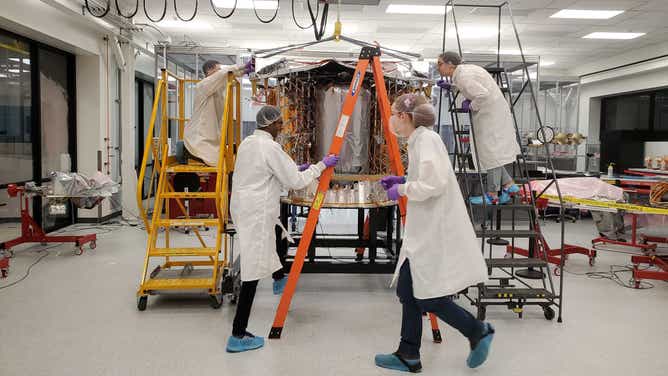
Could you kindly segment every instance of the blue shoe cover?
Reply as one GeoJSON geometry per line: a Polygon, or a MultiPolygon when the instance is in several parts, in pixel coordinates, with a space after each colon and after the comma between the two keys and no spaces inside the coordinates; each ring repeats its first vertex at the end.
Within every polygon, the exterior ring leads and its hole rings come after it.
{"type": "Polygon", "coordinates": [[[407,372],[415,373],[420,372],[422,368],[420,360],[405,360],[395,353],[393,354],[379,354],[375,356],[375,363],[378,367],[400,371],[407,372]]]}
{"type": "Polygon", "coordinates": [[[486,360],[489,354],[491,345],[494,335],[495,331],[491,324],[485,323],[486,329],[483,336],[479,341],[472,349],[467,359],[467,366],[470,368],[476,368],[483,364],[486,360]]]}
{"type": "Polygon", "coordinates": [[[276,295],[282,295],[288,280],[287,276],[286,276],[282,278],[283,279],[273,281],[273,294],[276,295]]]}
{"type": "Polygon", "coordinates": [[[501,195],[499,197],[498,203],[501,204],[505,204],[511,201],[511,197],[509,193],[506,191],[502,191],[501,195]]]}
{"type": "Polygon", "coordinates": [[[470,197],[469,201],[470,199],[471,204],[476,205],[482,205],[483,203],[483,198],[484,196],[485,201],[485,204],[490,205],[492,204],[492,200],[490,198],[489,194],[486,194],[483,196],[478,196],[470,197]]]}
{"type": "Polygon", "coordinates": [[[512,185],[506,189],[504,190],[507,192],[511,194],[516,193],[520,191],[520,187],[516,184],[514,184],[512,185]]]}
{"type": "Polygon", "coordinates": [[[238,353],[258,349],[264,346],[264,337],[256,337],[249,333],[245,333],[244,337],[240,338],[234,336],[230,336],[228,340],[226,351],[229,353],[238,353]]]}

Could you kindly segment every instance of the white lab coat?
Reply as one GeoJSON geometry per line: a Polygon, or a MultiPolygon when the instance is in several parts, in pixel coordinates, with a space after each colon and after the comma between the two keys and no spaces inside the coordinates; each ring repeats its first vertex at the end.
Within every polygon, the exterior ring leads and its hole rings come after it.
{"type": "Polygon", "coordinates": [[[509,104],[493,77],[482,67],[470,64],[461,64],[455,69],[452,79],[453,83],[463,96],[471,101],[471,114],[475,137],[475,150],[478,155],[481,170],[487,170],[505,165],[516,161],[516,157],[520,154],[520,147],[518,143],[509,104]]]}
{"type": "Polygon", "coordinates": [[[407,208],[404,238],[392,285],[396,283],[402,265],[408,258],[413,282],[414,296],[419,299],[426,299],[453,295],[470,286],[487,281],[487,270],[480,246],[468,215],[463,197],[446,149],[439,135],[430,129],[419,126],[408,139],[408,168],[407,183],[399,186],[399,193],[407,197],[407,208]]]}
{"type": "Polygon", "coordinates": [[[304,188],[321,175],[326,167],[321,161],[300,173],[296,164],[269,133],[258,129],[241,143],[238,150],[232,187],[231,206],[231,215],[237,229],[239,245],[241,280],[246,281],[258,280],[269,276],[282,267],[276,251],[275,234],[275,226],[280,225],[280,197],[283,188],[296,190],[304,188]]]}
{"type": "Polygon", "coordinates": [[[220,129],[222,118],[224,114],[227,77],[228,72],[233,71],[238,74],[241,68],[234,66],[227,66],[197,83],[195,88],[194,107],[191,118],[184,128],[184,143],[188,151],[193,155],[201,159],[209,166],[217,166],[220,147],[220,129]]]}

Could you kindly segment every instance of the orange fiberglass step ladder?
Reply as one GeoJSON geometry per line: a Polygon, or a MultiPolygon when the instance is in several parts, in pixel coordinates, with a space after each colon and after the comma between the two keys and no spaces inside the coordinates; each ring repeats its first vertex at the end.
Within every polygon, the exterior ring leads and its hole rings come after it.
{"type": "MultiPolygon", "coordinates": [[[[344,102],[333,141],[330,147],[329,154],[339,154],[341,149],[348,123],[356,104],[369,64],[371,65],[375,82],[378,105],[390,159],[392,173],[399,176],[403,176],[404,172],[398,143],[395,136],[390,130],[390,123],[391,110],[384,79],[380,58],[381,53],[379,47],[363,47],[358,60],[351,84],[344,102]]],[[[297,249],[287,283],[276,313],[274,322],[269,335],[270,339],[280,339],[292,298],[295,292],[300,275],[319,217],[320,210],[326,195],[335,168],[327,168],[321,176],[316,194],[311,206],[303,233],[297,249]]],[[[440,343],[442,339],[435,315],[429,314],[434,342],[440,343]]],[[[398,203],[400,210],[402,221],[405,221],[406,209],[406,197],[401,197],[398,203]]]]}

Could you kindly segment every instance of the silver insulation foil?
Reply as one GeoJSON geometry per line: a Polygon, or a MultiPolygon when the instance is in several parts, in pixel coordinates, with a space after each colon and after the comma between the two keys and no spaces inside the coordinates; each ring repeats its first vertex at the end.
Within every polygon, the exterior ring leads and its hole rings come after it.
{"type": "MultiPolygon", "coordinates": [[[[371,94],[369,90],[361,89],[357,102],[347,128],[340,155],[340,161],[335,169],[336,173],[351,174],[364,174],[369,172],[369,162],[368,158],[370,134],[370,106],[371,94]]],[[[319,89],[316,94],[316,120],[317,124],[316,133],[317,146],[315,150],[317,161],[321,159],[328,154],[348,90],[349,86],[330,86],[319,89]]]]}

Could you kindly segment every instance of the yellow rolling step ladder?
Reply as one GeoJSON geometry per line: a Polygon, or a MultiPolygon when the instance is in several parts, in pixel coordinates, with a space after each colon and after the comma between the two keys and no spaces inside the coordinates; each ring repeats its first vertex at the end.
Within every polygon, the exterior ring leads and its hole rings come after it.
{"type": "Polygon", "coordinates": [[[168,129],[170,120],[177,120],[179,124],[178,140],[182,140],[186,118],[184,102],[186,84],[198,82],[194,80],[183,79],[163,69],[156,91],[148,133],[153,136],[158,110],[161,114],[159,136],[146,141],[138,183],[137,200],[148,237],[142,275],[137,294],[137,307],[141,312],[147,308],[148,296],[171,291],[183,291],[192,290],[207,293],[210,297],[210,305],[214,308],[220,308],[223,302],[223,293],[232,293],[233,277],[228,256],[228,240],[235,232],[228,224],[228,198],[229,178],[233,170],[236,151],[240,141],[241,112],[240,99],[241,85],[231,72],[227,80],[225,109],[221,125],[221,138],[218,165],[214,167],[191,161],[186,164],[179,164],[176,158],[168,155],[168,129]],[[216,174],[215,192],[176,192],[170,181],[170,176],[177,173],[216,174]],[[191,199],[215,200],[217,218],[190,218],[184,202],[191,199]],[[176,227],[192,228],[199,244],[194,246],[173,246],[170,241],[170,231],[176,227]],[[168,81],[169,76],[175,78],[179,117],[169,117],[169,92],[175,81],[168,81]],[[208,244],[198,231],[199,227],[216,228],[215,244],[208,244]],[[170,200],[176,200],[182,217],[178,219],[169,218],[170,200]],[[153,162],[149,182],[149,199],[143,196],[147,166],[153,162]],[[153,211],[149,220],[149,208],[153,187],[155,191],[153,211]],[[150,265],[155,265],[155,258],[163,260],[149,273],[150,265]]]}

